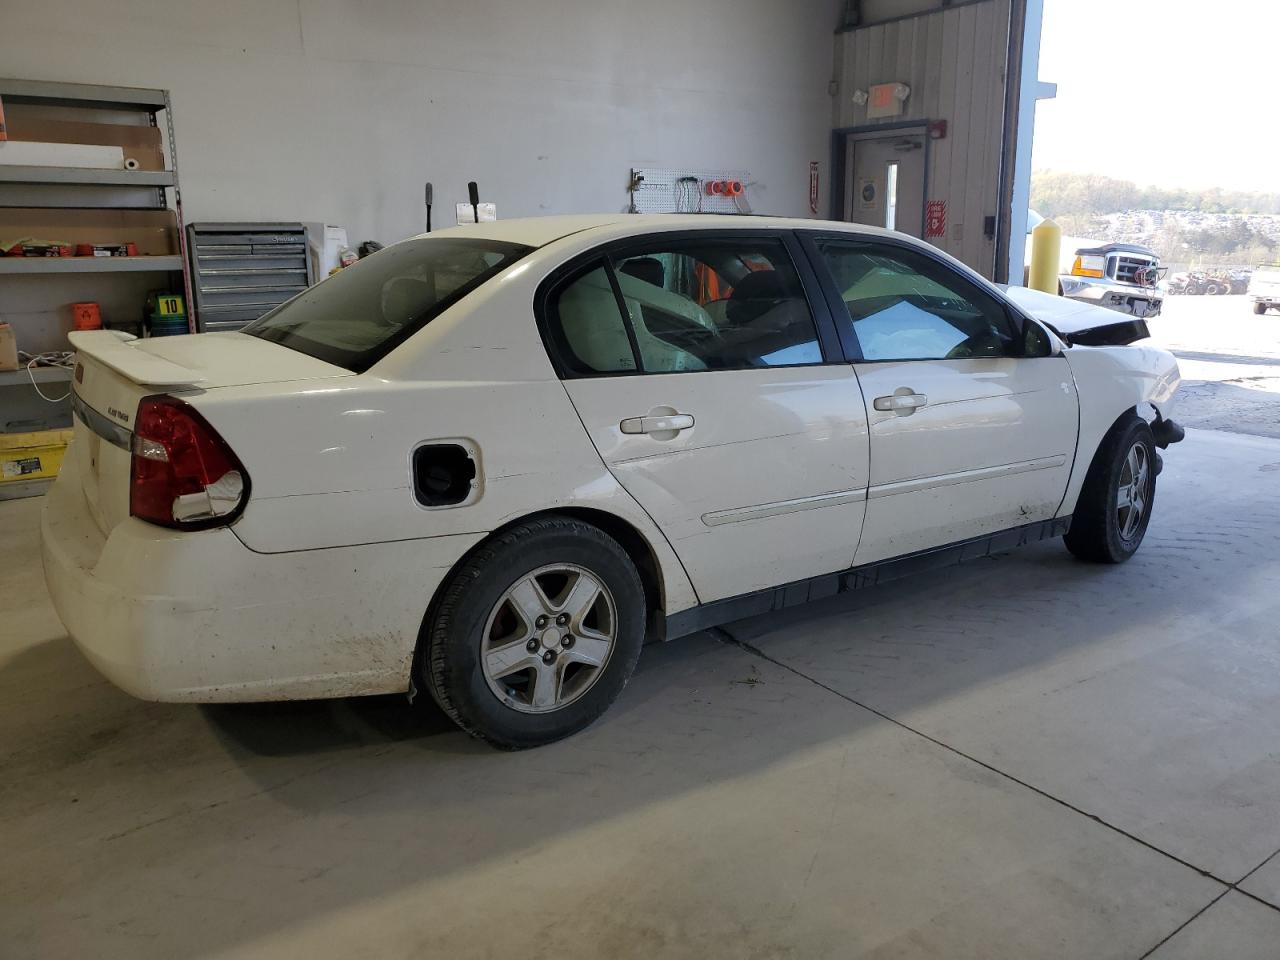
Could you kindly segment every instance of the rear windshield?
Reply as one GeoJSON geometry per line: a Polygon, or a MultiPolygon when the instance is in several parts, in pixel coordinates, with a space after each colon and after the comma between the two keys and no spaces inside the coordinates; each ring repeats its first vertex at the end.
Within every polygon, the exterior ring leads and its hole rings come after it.
{"type": "Polygon", "coordinates": [[[242,332],[265,339],[356,372],[363,372],[445,309],[531,251],[529,246],[475,238],[425,238],[398,243],[351,265],[267,313],[243,328],[242,332]]]}

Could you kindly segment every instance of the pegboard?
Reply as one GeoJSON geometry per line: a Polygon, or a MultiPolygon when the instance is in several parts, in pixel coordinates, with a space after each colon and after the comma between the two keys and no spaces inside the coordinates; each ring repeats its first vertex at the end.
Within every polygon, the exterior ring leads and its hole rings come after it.
{"type": "Polygon", "coordinates": [[[631,170],[635,213],[705,212],[712,213],[746,214],[752,211],[750,199],[753,185],[747,171],[738,170],[644,167],[631,170]],[[744,185],[744,193],[737,198],[708,195],[705,184],[718,180],[738,180],[744,185]],[[694,178],[694,182],[681,183],[683,178],[694,178]]]}

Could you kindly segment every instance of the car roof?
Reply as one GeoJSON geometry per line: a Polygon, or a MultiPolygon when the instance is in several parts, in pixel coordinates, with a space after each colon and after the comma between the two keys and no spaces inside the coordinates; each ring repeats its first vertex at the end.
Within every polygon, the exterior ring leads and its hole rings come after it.
{"type": "Polygon", "coordinates": [[[660,231],[713,229],[829,229],[880,237],[901,235],[879,228],[850,223],[809,219],[723,214],[639,214],[617,213],[518,218],[457,226],[435,231],[430,236],[471,237],[541,247],[568,236],[590,231],[612,235],[660,231]]]}

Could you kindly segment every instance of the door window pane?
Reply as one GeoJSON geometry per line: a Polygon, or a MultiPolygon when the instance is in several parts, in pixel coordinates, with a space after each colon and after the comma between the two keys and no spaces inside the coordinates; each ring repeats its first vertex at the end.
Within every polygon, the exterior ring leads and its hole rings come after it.
{"type": "Polygon", "coordinates": [[[886,205],[885,228],[891,230],[896,230],[897,198],[899,162],[895,161],[888,163],[886,167],[886,205]]]}
{"type": "Polygon", "coordinates": [[[711,240],[674,243],[616,259],[617,278],[645,372],[663,372],[740,369],[822,363],[813,316],[791,259],[780,239],[711,240]]]}
{"type": "Polygon", "coordinates": [[[867,361],[959,359],[1021,356],[1016,328],[1002,304],[993,296],[953,270],[924,255],[905,250],[865,243],[842,241],[818,241],[820,249],[848,311],[848,321],[841,331],[847,349],[856,349],[867,361]]]}
{"type": "Polygon", "coordinates": [[[629,336],[605,267],[600,265],[580,275],[561,288],[553,297],[549,314],[549,332],[562,365],[570,372],[582,375],[634,372],[636,364],[629,336]]]}

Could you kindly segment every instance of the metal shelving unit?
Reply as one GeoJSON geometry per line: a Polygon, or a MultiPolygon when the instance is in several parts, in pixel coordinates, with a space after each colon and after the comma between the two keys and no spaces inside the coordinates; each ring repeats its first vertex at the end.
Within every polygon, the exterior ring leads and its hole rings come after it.
{"type": "Polygon", "coordinates": [[[25,367],[15,371],[0,371],[0,387],[18,384],[29,385],[33,375],[36,384],[65,382],[70,379],[73,371],[59,367],[35,367],[29,372],[25,367]]]}
{"type": "Polygon", "coordinates": [[[0,94],[8,103],[34,103],[81,108],[120,109],[142,108],[153,114],[170,106],[166,90],[6,78],[0,78],[0,94]]]}
{"type": "Polygon", "coordinates": [[[0,165],[0,179],[7,183],[28,184],[81,184],[127,186],[173,186],[176,182],[176,176],[170,171],[152,171],[40,166],[0,165]]]}
{"type": "Polygon", "coordinates": [[[181,255],[161,256],[107,257],[0,257],[0,275],[50,275],[84,273],[165,272],[182,271],[183,263],[181,255]]]}
{"type": "MultiPolygon", "coordinates": [[[[161,282],[173,289],[179,281],[188,307],[190,329],[195,330],[190,281],[186,267],[186,245],[170,97],[168,90],[0,78],[0,100],[8,107],[57,110],[70,107],[75,118],[105,111],[104,119],[125,128],[136,128],[138,119],[151,128],[159,128],[163,112],[163,140],[167,141],[166,169],[160,171],[0,164],[0,227],[15,208],[104,211],[120,211],[123,221],[131,210],[173,211],[174,219],[170,249],[137,257],[0,258],[0,276],[63,276],[69,274],[109,274],[154,272],[169,275],[161,282]],[[58,188],[87,188],[104,188],[89,195],[75,193],[69,203],[58,199],[58,188]]],[[[20,123],[10,121],[12,141],[22,139],[20,123]]]]}
{"type": "MultiPolygon", "coordinates": [[[[195,329],[170,96],[167,90],[0,78],[0,101],[4,104],[11,142],[33,142],[120,148],[121,156],[138,162],[96,167],[35,165],[26,160],[34,151],[10,151],[16,163],[6,163],[0,150],[0,238],[9,242],[24,237],[69,244],[137,244],[139,256],[0,257],[0,319],[11,324],[21,350],[34,353],[69,349],[70,303],[98,301],[106,325],[141,333],[146,294],[153,289],[184,293],[190,329],[195,329]]],[[[41,399],[26,368],[0,374],[0,431],[33,432],[70,426],[70,402],[52,404],[41,399]]],[[[43,392],[58,397],[67,392],[70,370],[42,366],[33,370],[36,383],[52,385],[43,392]]],[[[0,483],[0,498],[42,493],[47,482],[0,483]]],[[[95,151],[69,150],[92,159],[95,151]]]]}

